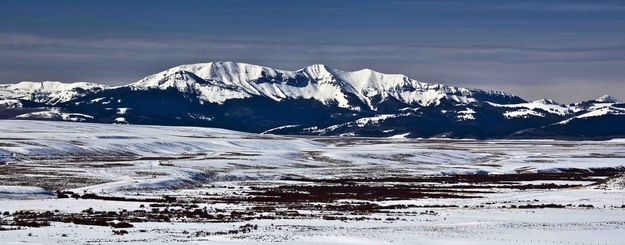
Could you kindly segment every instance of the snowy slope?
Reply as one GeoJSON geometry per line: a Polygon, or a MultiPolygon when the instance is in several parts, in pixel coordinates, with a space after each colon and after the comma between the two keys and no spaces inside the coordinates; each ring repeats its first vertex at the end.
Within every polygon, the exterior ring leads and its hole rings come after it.
{"type": "Polygon", "coordinates": [[[613,97],[605,95],[593,100],[567,105],[544,99],[529,102],[511,94],[503,92],[462,88],[439,84],[421,82],[400,74],[386,74],[367,69],[352,71],[343,71],[321,64],[316,64],[294,71],[289,71],[251,64],[230,62],[212,62],[176,66],[127,85],[110,87],[89,83],[23,82],[16,84],[0,85],[0,118],[76,121],[111,123],[174,125],[216,127],[256,133],[346,135],[386,137],[409,133],[409,137],[446,137],[501,138],[556,124],[566,124],[573,120],[593,119],[591,124],[552,133],[544,132],[540,135],[587,134],[579,130],[593,130],[592,124],[602,120],[610,120],[605,125],[616,129],[608,137],[625,136],[625,124],[612,116],[624,116],[625,104],[613,97]]]}
{"type": "Polygon", "coordinates": [[[182,92],[189,92],[196,93],[202,100],[213,103],[222,103],[229,99],[256,96],[263,96],[278,101],[289,98],[296,99],[300,98],[317,100],[325,104],[336,104],[342,108],[359,109],[349,104],[349,97],[354,96],[371,109],[375,111],[378,102],[392,98],[407,104],[425,106],[438,105],[443,98],[458,103],[469,103],[477,101],[472,97],[476,93],[484,93],[513,98],[515,96],[499,92],[472,90],[437,84],[431,84],[420,82],[398,74],[385,74],[367,69],[351,72],[341,71],[318,63],[296,71],[287,71],[261,66],[242,63],[226,62],[213,62],[178,66],[149,76],[129,86],[138,90],[174,88],[182,92]]]}
{"type": "Polygon", "coordinates": [[[16,118],[21,119],[31,119],[50,120],[73,121],[80,122],[85,121],[89,119],[93,119],[92,116],[79,113],[66,113],[62,112],[57,108],[53,108],[49,110],[27,113],[16,116],[16,118]]]}
{"type": "Polygon", "coordinates": [[[545,113],[558,115],[563,116],[568,115],[572,113],[572,108],[567,107],[569,106],[559,104],[554,101],[545,99],[540,99],[542,100],[538,100],[525,103],[511,104],[500,104],[488,102],[491,105],[497,107],[506,108],[505,116],[510,118],[517,117],[524,117],[533,116],[544,117],[545,113]]]}
{"type": "Polygon", "coordinates": [[[621,103],[623,102],[619,100],[614,97],[613,97],[609,95],[604,95],[594,100],[597,102],[602,103],[621,103]]]}
{"type": "Polygon", "coordinates": [[[574,120],[592,118],[604,116],[616,116],[625,115],[625,103],[624,103],[613,97],[608,95],[604,95],[594,100],[592,100],[574,104],[570,106],[571,110],[577,113],[574,116],[560,122],[558,124],[565,124],[569,123],[574,120]]]}
{"type": "Polygon", "coordinates": [[[22,107],[22,103],[18,100],[14,99],[0,99],[0,109],[11,108],[17,108],[22,107]]]}
{"type": "Polygon", "coordinates": [[[65,102],[83,95],[86,93],[97,91],[104,89],[106,86],[90,83],[83,82],[71,83],[64,83],[53,81],[46,81],[42,82],[22,82],[15,84],[4,84],[0,85],[0,99],[18,99],[31,100],[31,101],[53,105],[61,102],[65,102]]]}

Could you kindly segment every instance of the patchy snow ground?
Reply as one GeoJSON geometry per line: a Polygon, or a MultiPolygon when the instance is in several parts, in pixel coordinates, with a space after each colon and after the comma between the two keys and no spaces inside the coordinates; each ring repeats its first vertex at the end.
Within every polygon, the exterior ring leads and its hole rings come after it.
{"type": "Polygon", "coordinates": [[[211,128],[116,125],[60,122],[0,120],[0,241],[4,244],[40,243],[81,244],[170,244],[174,243],[249,244],[625,244],[625,194],[622,168],[625,164],[625,140],[581,142],[574,141],[528,140],[509,141],[435,140],[314,137],[293,137],[251,134],[211,128]],[[90,210],[116,213],[105,218],[129,220],[134,227],[126,228],[83,224],[74,217],[99,217],[90,210]],[[36,227],[14,225],[20,220],[34,220],[55,217],[49,224],[36,227]],[[56,190],[76,194],[75,198],[57,198],[56,190]],[[176,197],[176,202],[152,200],[163,197],[176,197]],[[155,218],[148,213],[170,216],[167,221],[155,218]],[[124,199],[89,199],[89,195],[124,199]],[[195,212],[210,214],[208,218],[194,217],[195,212]]]}

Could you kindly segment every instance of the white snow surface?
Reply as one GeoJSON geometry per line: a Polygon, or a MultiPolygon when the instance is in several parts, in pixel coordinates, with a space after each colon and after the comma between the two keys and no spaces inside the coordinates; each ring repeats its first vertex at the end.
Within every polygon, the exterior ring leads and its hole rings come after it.
{"type": "Polygon", "coordinates": [[[527,116],[531,115],[538,116],[539,114],[541,115],[543,114],[534,110],[540,110],[547,113],[560,115],[563,116],[570,114],[573,111],[569,107],[555,103],[555,102],[543,99],[526,103],[512,104],[499,104],[490,102],[486,102],[493,106],[505,108],[509,108],[518,109],[513,111],[508,111],[508,116],[511,117],[527,116]],[[535,112],[529,112],[530,110],[535,112]]]}
{"type": "MultiPolygon", "coordinates": [[[[243,63],[227,62],[213,62],[209,63],[182,65],[149,76],[129,86],[135,89],[164,89],[173,88],[183,92],[190,92],[197,93],[200,99],[208,102],[221,104],[230,99],[247,98],[253,96],[265,96],[274,100],[293,99],[300,98],[317,100],[325,104],[333,103],[343,108],[360,109],[350,107],[348,99],[348,93],[353,94],[372,109],[377,108],[373,98],[384,100],[394,98],[405,103],[424,106],[437,105],[443,97],[459,103],[469,103],[475,101],[471,96],[476,90],[472,90],[437,84],[423,83],[399,74],[386,74],[367,69],[350,72],[337,70],[322,64],[317,64],[295,71],[280,70],[267,67],[243,63]]],[[[479,91],[509,96],[513,96],[499,92],[479,91]]]]}
{"type": "Polygon", "coordinates": [[[499,107],[508,109],[504,113],[505,117],[510,119],[515,118],[545,117],[548,114],[552,114],[570,117],[558,123],[559,124],[565,124],[577,119],[583,119],[591,117],[597,117],[607,115],[625,115],[625,109],[615,106],[615,105],[623,103],[611,96],[605,95],[594,100],[568,105],[559,104],[553,100],[543,99],[526,103],[512,104],[499,104],[491,102],[486,102],[492,106],[499,107]]]}
{"type": "Polygon", "coordinates": [[[33,112],[19,115],[15,118],[24,119],[52,119],[57,120],[68,121],[81,122],[87,119],[92,119],[92,116],[80,113],[68,113],[62,112],[57,108],[51,108],[51,109],[44,111],[33,112]]]}
{"type": "Polygon", "coordinates": [[[466,109],[462,111],[458,111],[457,114],[457,118],[460,120],[475,120],[474,113],[475,115],[476,111],[470,108],[466,108],[466,109]]]}
{"type": "Polygon", "coordinates": [[[560,124],[566,124],[572,121],[573,120],[586,119],[594,117],[598,117],[608,115],[625,115],[625,108],[621,108],[612,106],[614,104],[612,103],[608,103],[610,104],[593,105],[588,112],[569,118],[560,122],[557,123],[560,124]]]}
{"type": "Polygon", "coordinates": [[[56,81],[52,81],[34,82],[26,81],[15,84],[0,84],[0,99],[26,99],[41,103],[54,104],[68,101],[75,98],[80,95],[82,95],[81,90],[86,91],[92,91],[106,88],[107,86],[84,82],[68,83],[64,83],[56,81]]]}
{"type": "MultiPolygon", "coordinates": [[[[132,84],[112,88],[87,82],[65,83],[49,81],[39,82],[27,82],[0,85],[0,108],[18,108],[22,106],[19,99],[25,99],[50,105],[68,101],[93,91],[128,87],[135,90],[174,89],[198,98],[201,103],[212,103],[221,104],[233,99],[243,99],[258,96],[278,101],[294,99],[309,99],[318,101],[326,105],[334,105],[357,112],[366,108],[359,108],[364,104],[367,109],[377,110],[381,102],[395,99],[408,105],[405,110],[417,110],[413,106],[437,106],[444,100],[467,106],[463,110],[457,111],[456,118],[460,121],[473,120],[480,115],[470,107],[476,102],[475,93],[495,95],[512,98],[514,95],[501,92],[468,89],[445,85],[421,82],[400,74],[387,74],[367,69],[352,71],[343,71],[321,64],[316,64],[294,71],[289,71],[251,64],[232,62],[213,62],[182,65],[148,76],[132,84]],[[358,100],[363,103],[352,103],[358,100]]],[[[611,96],[605,95],[596,99],[571,105],[562,105],[552,100],[544,99],[529,102],[513,104],[500,104],[489,101],[484,101],[492,106],[504,108],[503,116],[510,119],[523,118],[546,117],[550,114],[562,117],[560,124],[565,124],[573,120],[608,115],[623,115],[624,109],[614,106],[623,102],[611,96]]],[[[54,108],[43,112],[35,112],[18,116],[18,118],[49,119],[72,121],[83,121],[91,116],[63,113],[54,108]]],[[[403,116],[403,113],[385,118],[363,118],[356,121],[331,126],[324,129],[308,129],[317,132],[331,132],[344,126],[361,126],[377,123],[391,117],[403,116]]],[[[118,116],[113,123],[126,123],[126,115],[133,112],[131,108],[110,108],[117,111],[118,116]]],[[[114,98],[101,97],[81,103],[99,103],[103,105],[110,104],[114,98]]],[[[189,114],[191,118],[209,121],[215,119],[209,115],[189,114]]]]}
{"type": "Polygon", "coordinates": [[[610,95],[604,95],[596,99],[595,100],[595,101],[603,103],[618,103],[623,102],[610,95]]]}
{"type": "MultiPolygon", "coordinates": [[[[290,176],[318,179],[349,178],[374,178],[462,173],[468,174],[531,173],[556,173],[563,168],[586,169],[623,166],[625,158],[625,140],[594,141],[522,140],[475,140],[296,137],[251,134],[211,128],[123,125],[61,122],[0,120],[0,168],[30,167],[20,177],[33,182],[21,186],[3,183],[0,187],[0,211],[30,210],[78,213],[88,208],[103,211],[136,210],[143,202],[108,201],[88,199],[55,199],[37,185],[44,183],[45,175],[104,180],[100,183],[71,187],[76,193],[88,192],[102,195],[147,197],[173,194],[183,196],[230,195],[253,186],[290,184],[279,177],[290,176]]],[[[114,237],[110,227],[53,222],[51,226],[0,232],[2,244],[82,244],[87,243],[110,244],[344,244],[624,244],[625,220],[623,178],[612,178],[604,185],[559,189],[511,190],[481,193],[485,198],[427,198],[369,201],[381,205],[447,205],[451,207],[416,207],[371,214],[339,212],[346,217],[366,217],[370,220],[327,220],[318,218],[258,219],[247,221],[197,223],[177,220],[166,222],[135,222],[127,235],[114,237]],[[258,225],[258,229],[246,234],[193,236],[198,231],[226,231],[247,224],[258,225]],[[550,203],[573,206],[564,208],[514,209],[499,206],[550,203]],[[582,204],[594,206],[590,208],[578,207],[582,204]]],[[[200,207],[245,211],[252,207],[243,204],[197,203],[200,207]]],[[[529,181],[525,184],[559,183],[573,183],[567,180],[551,181],[529,181]]],[[[322,212],[332,216],[334,211],[322,212]]]]}
{"type": "Polygon", "coordinates": [[[624,115],[625,113],[625,108],[607,107],[588,112],[578,116],[575,117],[578,118],[582,118],[595,117],[604,115],[608,114],[619,115],[624,115]]]}
{"type": "Polygon", "coordinates": [[[0,109],[5,108],[18,108],[22,107],[22,105],[21,101],[14,99],[0,99],[0,109]]]}
{"type": "MultiPolygon", "coordinates": [[[[545,141],[498,141],[410,140],[376,139],[377,145],[366,142],[350,144],[344,147],[306,137],[302,138],[270,135],[261,135],[211,128],[151,126],[15,120],[0,120],[0,162],[57,160],[70,158],[74,161],[90,161],[94,159],[107,158],[133,159],[142,157],[159,158],[172,158],[180,168],[169,168],[160,166],[158,160],[136,160],[138,168],[150,168],[155,166],[168,173],[161,178],[151,179],[156,187],[164,183],[175,184],[177,180],[189,179],[197,174],[198,169],[213,169],[221,172],[226,168],[232,176],[261,176],[258,171],[231,169],[231,164],[271,168],[269,175],[289,173],[299,173],[301,164],[324,167],[327,163],[314,158],[304,157],[310,152],[320,152],[325,159],[333,159],[357,168],[373,163],[379,167],[383,165],[388,173],[421,163],[417,172],[425,174],[438,174],[456,171],[482,171],[497,173],[515,172],[519,169],[547,171],[559,167],[589,168],[595,166],[618,166],[622,164],[618,159],[625,159],[625,152],[620,141],[589,142],[579,145],[575,142],[545,141]],[[592,157],[610,154],[611,158],[592,157]],[[393,156],[402,156],[396,161],[393,156]],[[240,153],[244,157],[236,157],[240,153]],[[508,146],[514,144],[514,149],[508,146]]],[[[95,172],[94,175],[123,181],[112,189],[129,188],[135,184],[136,179],[119,172],[109,173],[95,172]]],[[[406,136],[400,132],[394,139],[406,136]]],[[[315,175],[314,171],[307,169],[307,174],[315,175]]],[[[338,145],[343,139],[335,138],[338,145]]]]}
{"type": "Polygon", "coordinates": [[[504,116],[507,118],[528,118],[533,116],[538,117],[543,117],[545,116],[543,113],[527,109],[519,109],[521,110],[512,111],[508,111],[504,113],[504,116]]]}
{"type": "MultiPolygon", "coordinates": [[[[342,127],[351,126],[359,127],[372,126],[376,126],[388,119],[413,115],[412,111],[407,113],[389,114],[382,114],[369,117],[365,117],[357,119],[353,121],[348,122],[329,126],[321,129],[316,127],[305,128],[304,130],[307,130],[322,135],[327,134],[342,127]]],[[[343,136],[354,136],[352,135],[340,135],[343,136]]]]}

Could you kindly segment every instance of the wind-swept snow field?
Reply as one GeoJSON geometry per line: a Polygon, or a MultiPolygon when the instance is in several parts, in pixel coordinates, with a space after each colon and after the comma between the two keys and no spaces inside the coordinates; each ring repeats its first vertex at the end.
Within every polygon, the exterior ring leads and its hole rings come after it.
{"type": "Polygon", "coordinates": [[[121,125],[60,122],[2,120],[0,124],[0,240],[2,244],[38,243],[43,244],[173,244],[177,243],[244,244],[483,244],[625,244],[625,140],[595,141],[511,140],[478,141],[472,140],[395,139],[335,137],[295,137],[252,134],[209,128],[121,125]]]}

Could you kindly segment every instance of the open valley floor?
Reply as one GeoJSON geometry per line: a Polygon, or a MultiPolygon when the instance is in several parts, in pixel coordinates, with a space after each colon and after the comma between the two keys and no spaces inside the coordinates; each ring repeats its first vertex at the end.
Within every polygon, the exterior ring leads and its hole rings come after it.
{"type": "Polygon", "coordinates": [[[0,124],[0,240],[4,244],[21,244],[25,242],[44,244],[173,244],[178,243],[201,244],[507,244],[625,244],[625,140],[593,141],[401,139],[337,137],[299,137],[251,134],[212,128],[179,127],[3,120],[0,124]]]}

